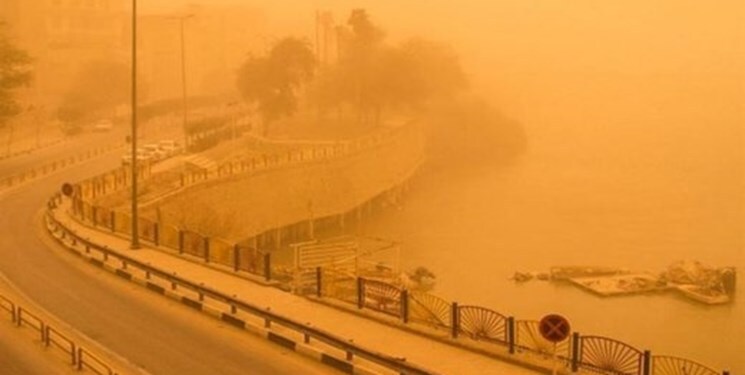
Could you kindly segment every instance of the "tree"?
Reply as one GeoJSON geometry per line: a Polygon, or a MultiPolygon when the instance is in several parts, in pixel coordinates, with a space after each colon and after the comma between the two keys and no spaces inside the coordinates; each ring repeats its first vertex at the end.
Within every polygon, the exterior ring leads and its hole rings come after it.
{"type": "Polygon", "coordinates": [[[0,127],[4,127],[10,119],[21,112],[21,108],[15,99],[13,91],[18,88],[28,84],[32,80],[31,64],[32,60],[27,52],[16,47],[5,33],[5,24],[0,22],[0,127]]]}
{"type": "Polygon", "coordinates": [[[58,116],[66,125],[69,132],[74,132],[79,129],[81,122],[96,116],[100,116],[104,113],[112,111],[118,105],[126,103],[129,97],[130,84],[129,71],[126,65],[112,61],[92,61],[82,67],[63,99],[58,112],[58,116]]]}
{"type": "Polygon", "coordinates": [[[397,69],[393,74],[393,80],[397,85],[389,89],[391,95],[403,104],[414,107],[422,107],[427,101],[437,98],[448,97],[467,87],[468,83],[457,56],[449,47],[438,43],[421,39],[411,39],[403,43],[395,52],[399,55],[396,61],[397,69]]]}
{"type": "Polygon", "coordinates": [[[385,108],[395,108],[401,110],[423,110],[433,99],[450,96],[467,86],[467,81],[456,54],[446,46],[421,39],[413,39],[396,46],[387,45],[384,40],[385,33],[372,22],[367,12],[363,9],[355,9],[351,13],[347,23],[348,27],[339,31],[342,54],[337,64],[321,72],[321,76],[313,86],[313,100],[322,115],[330,107],[340,108],[343,103],[349,103],[356,113],[358,125],[379,125],[385,108]]]}
{"type": "Polygon", "coordinates": [[[298,108],[298,89],[312,77],[316,62],[312,52],[307,42],[296,38],[284,38],[276,43],[266,57],[250,57],[238,70],[237,85],[244,99],[251,104],[255,104],[263,119],[265,127],[278,119],[293,114],[298,108]]]}

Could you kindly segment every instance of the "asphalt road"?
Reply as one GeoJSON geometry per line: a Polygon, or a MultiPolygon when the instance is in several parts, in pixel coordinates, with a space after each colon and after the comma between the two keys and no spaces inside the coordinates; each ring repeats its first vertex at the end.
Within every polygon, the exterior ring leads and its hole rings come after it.
{"type": "Polygon", "coordinates": [[[109,144],[123,144],[127,133],[125,130],[120,128],[108,132],[94,133],[84,133],[59,143],[42,148],[30,153],[23,154],[10,158],[0,160],[0,178],[20,173],[42,165],[46,162],[51,162],[60,159],[65,156],[69,157],[81,153],[86,152],[91,149],[109,144]]]}
{"type": "MultiPolygon", "coordinates": [[[[316,362],[286,351],[263,340],[226,326],[221,323],[110,275],[89,265],[60,249],[52,247],[40,228],[40,211],[48,198],[64,181],[73,181],[108,170],[118,165],[120,154],[109,154],[24,185],[0,195],[0,272],[21,291],[44,309],[120,356],[154,374],[330,374],[330,369],[316,362]]],[[[0,358],[6,358],[13,353],[0,345],[0,358]]]]}

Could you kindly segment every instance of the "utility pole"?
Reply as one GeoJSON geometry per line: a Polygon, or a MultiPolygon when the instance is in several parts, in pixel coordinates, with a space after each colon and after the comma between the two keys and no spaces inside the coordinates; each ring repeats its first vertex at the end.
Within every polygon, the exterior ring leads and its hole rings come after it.
{"type": "Polygon", "coordinates": [[[184,134],[184,150],[187,150],[188,143],[187,126],[187,115],[188,111],[186,79],[185,36],[185,20],[189,18],[193,17],[193,13],[188,15],[175,17],[180,21],[180,33],[181,55],[181,69],[182,91],[182,100],[183,122],[182,127],[184,134]]]}
{"type": "Polygon", "coordinates": [[[140,249],[138,227],[138,206],[137,195],[138,191],[137,186],[138,177],[137,160],[137,82],[136,78],[137,72],[137,0],[132,0],[132,81],[131,104],[131,152],[132,156],[131,161],[132,189],[132,205],[131,242],[130,249],[140,249]]]}

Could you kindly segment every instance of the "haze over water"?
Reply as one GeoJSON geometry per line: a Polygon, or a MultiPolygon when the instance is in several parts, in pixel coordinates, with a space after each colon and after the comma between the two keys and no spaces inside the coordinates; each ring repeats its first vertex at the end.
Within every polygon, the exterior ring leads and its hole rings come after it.
{"type": "MultiPolygon", "coordinates": [[[[216,0],[203,3],[248,4],[266,12],[270,33],[282,37],[291,30],[312,40],[315,9],[332,10],[341,23],[352,8],[364,7],[392,41],[415,35],[449,43],[460,55],[474,89],[506,114],[524,124],[529,148],[511,164],[485,154],[477,165],[438,169],[435,162],[425,167],[401,210],[384,211],[365,231],[402,241],[404,267],[426,266],[437,274],[436,294],[448,300],[483,306],[522,319],[537,319],[550,311],[565,314],[579,332],[612,337],[658,354],[670,354],[690,358],[734,374],[745,373],[745,296],[745,202],[743,128],[745,124],[745,50],[744,43],[745,3],[741,0],[706,2],[695,0],[515,0],[495,1],[459,0],[356,1],[334,0],[310,2],[278,0],[269,4],[239,0],[216,0]],[[738,297],[730,306],[704,307],[668,295],[601,299],[575,289],[535,281],[519,286],[507,279],[516,271],[546,271],[553,265],[588,264],[655,272],[680,259],[698,260],[712,266],[737,266],[740,275],[738,297]]],[[[143,6],[181,6],[191,1],[161,0],[143,6]]]]}
{"type": "Polygon", "coordinates": [[[465,304],[476,304],[525,319],[537,319],[549,312],[565,313],[580,332],[612,337],[653,352],[689,358],[736,373],[745,372],[742,350],[745,345],[745,310],[740,279],[739,300],[730,306],[705,307],[666,295],[601,299],[572,288],[560,288],[538,281],[519,286],[507,280],[515,271],[546,271],[552,265],[584,264],[620,267],[657,273],[676,260],[697,260],[713,266],[736,266],[742,276],[745,265],[745,223],[743,137],[745,96],[743,35],[744,5],[730,0],[711,4],[686,1],[576,2],[550,1],[459,5],[430,4],[421,19],[436,14],[441,23],[429,24],[430,31],[449,37],[463,54],[467,68],[474,68],[474,84],[508,114],[524,122],[530,147],[519,161],[506,167],[484,155],[484,166],[461,170],[425,170],[401,211],[386,212],[367,229],[370,233],[390,236],[404,242],[403,261],[406,266],[427,266],[439,277],[435,294],[465,304]]]}

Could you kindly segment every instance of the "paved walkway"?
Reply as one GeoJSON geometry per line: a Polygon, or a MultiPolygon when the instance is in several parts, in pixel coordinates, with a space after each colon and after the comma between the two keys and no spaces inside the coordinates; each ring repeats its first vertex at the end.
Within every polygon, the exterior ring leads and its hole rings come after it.
{"type": "Polygon", "coordinates": [[[182,277],[237,297],[253,304],[269,307],[272,311],[299,321],[307,322],[313,326],[352,340],[356,343],[379,352],[406,359],[410,362],[443,374],[537,374],[533,370],[501,361],[487,356],[440,342],[353,314],[286,292],[233,275],[229,272],[214,269],[163,251],[144,246],[138,250],[130,250],[128,240],[81,225],[67,215],[58,211],[57,216],[58,220],[82,236],[98,244],[103,244],[128,256],[161,269],[171,271],[182,277]]]}

